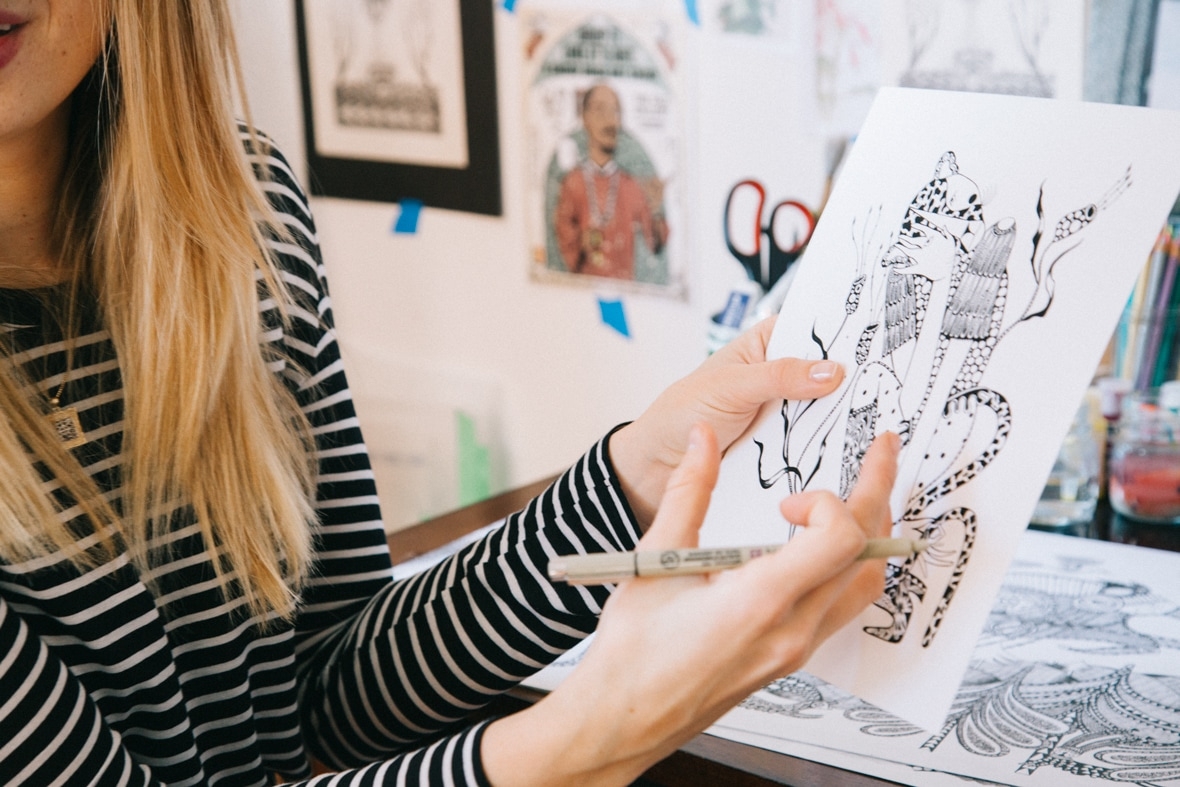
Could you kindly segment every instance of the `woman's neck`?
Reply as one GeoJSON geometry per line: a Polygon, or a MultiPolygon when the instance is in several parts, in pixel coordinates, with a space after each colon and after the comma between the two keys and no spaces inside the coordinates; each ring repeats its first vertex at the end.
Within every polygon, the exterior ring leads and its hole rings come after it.
{"type": "Polygon", "coordinates": [[[67,103],[35,127],[0,138],[0,240],[0,288],[27,289],[61,283],[70,277],[54,250],[52,230],[60,195],[66,156],[69,111],[67,103]]]}

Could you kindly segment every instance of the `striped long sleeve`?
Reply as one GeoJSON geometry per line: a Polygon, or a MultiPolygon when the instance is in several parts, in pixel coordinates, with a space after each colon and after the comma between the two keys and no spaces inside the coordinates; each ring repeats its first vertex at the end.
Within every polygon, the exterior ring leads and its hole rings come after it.
{"type": "MultiPolygon", "coordinates": [[[[82,570],[55,555],[24,562],[0,561],[0,784],[85,784],[266,785],[277,779],[339,784],[486,784],[478,752],[484,725],[464,721],[491,699],[567,649],[593,629],[608,592],[603,588],[556,587],[545,579],[544,564],[557,553],[631,549],[639,536],[611,468],[604,438],[544,493],[486,537],[424,573],[394,582],[371,469],[335,340],[330,296],[307,201],[282,157],[270,150],[252,153],[262,187],[288,231],[269,240],[295,304],[287,324],[278,319],[276,304],[264,298],[259,306],[274,370],[288,381],[312,425],[318,460],[316,560],[294,623],[256,620],[220,593],[199,529],[188,511],[177,513],[164,560],[146,581],[123,553],[82,570]],[[332,776],[310,777],[313,757],[338,770],[332,776]]],[[[74,342],[67,396],[89,439],[74,455],[117,503],[122,456],[122,395],[117,360],[107,332],[93,318],[74,342]]],[[[0,323],[28,379],[45,392],[55,391],[66,376],[67,348],[48,329],[41,300],[28,292],[0,291],[0,323]]]]}

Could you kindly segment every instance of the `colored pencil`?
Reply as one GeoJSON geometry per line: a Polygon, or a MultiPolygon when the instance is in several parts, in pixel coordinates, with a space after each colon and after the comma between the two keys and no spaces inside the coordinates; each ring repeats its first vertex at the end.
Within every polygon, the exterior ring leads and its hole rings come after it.
{"type": "Polygon", "coordinates": [[[1137,379],[1137,388],[1144,389],[1152,386],[1156,375],[1164,329],[1169,320],[1169,312],[1176,273],[1176,238],[1169,238],[1161,269],[1158,273],[1158,285],[1148,304],[1149,309],[1145,326],[1147,335],[1143,354],[1137,379]]]}
{"type": "MultiPolygon", "coordinates": [[[[1140,343],[1139,330],[1143,304],[1151,267],[1150,262],[1154,257],[1154,253],[1144,263],[1124,316],[1126,331],[1125,353],[1119,376],[1132,381],[1136,379],[1138,356],[1140,343]]],[[[1160,242],[1157,238],[1157,249],[1160,242]]]]}
{"type": "Polygon", "coordinates": [[[1180,276],[1180,236],[1174,237],[1169,261],[1169,265],[1173,280],[1171,295],[1159,318],[1163,324],[1162,337],[1151,384],[1154,388],[1172,379],[1177,379],[1176,365],[1178,344],[1177,333],[1180,329],[1180,283],[1175,282],[1175,277],[1180,276]]]}
{"type": "Polygon", "coordinates": [[[1147,281],[1140,312],[1136,372],[1132,380],[1140,390],[1147,386],[1147,378],[1153,370],[1150,355],[1150,337],[1159,294],[1162,287],[1168,252],[1171,241],[1170,227],[1166,224],[1161,232],[1149,261],[1147,281]]]}

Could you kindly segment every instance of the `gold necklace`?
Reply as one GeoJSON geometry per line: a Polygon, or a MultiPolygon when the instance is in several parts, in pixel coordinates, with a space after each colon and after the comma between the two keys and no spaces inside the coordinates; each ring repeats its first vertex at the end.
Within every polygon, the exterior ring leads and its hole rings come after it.
{"type": "Polygon", "coordinates": [[[72,449],[87,443],[88,439],[84,432],[76,408],[72,407],[62,408],[60,402],[67,381],[68,371],[67,371],[56,391],[49,399],[51,410],[46,416],[62,444],[66,449],[72,449]]]}

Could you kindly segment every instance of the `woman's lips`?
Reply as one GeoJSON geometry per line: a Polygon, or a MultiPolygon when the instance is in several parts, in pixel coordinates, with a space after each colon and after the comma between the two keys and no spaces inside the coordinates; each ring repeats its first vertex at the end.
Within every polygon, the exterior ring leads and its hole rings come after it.
{"type": "Polygon", "coordinates": [[[25,20],[11,13],[0,10],[0,68],[4,67],[14,58],[20,46],[21,32],[25,24],[25,20]]]}

